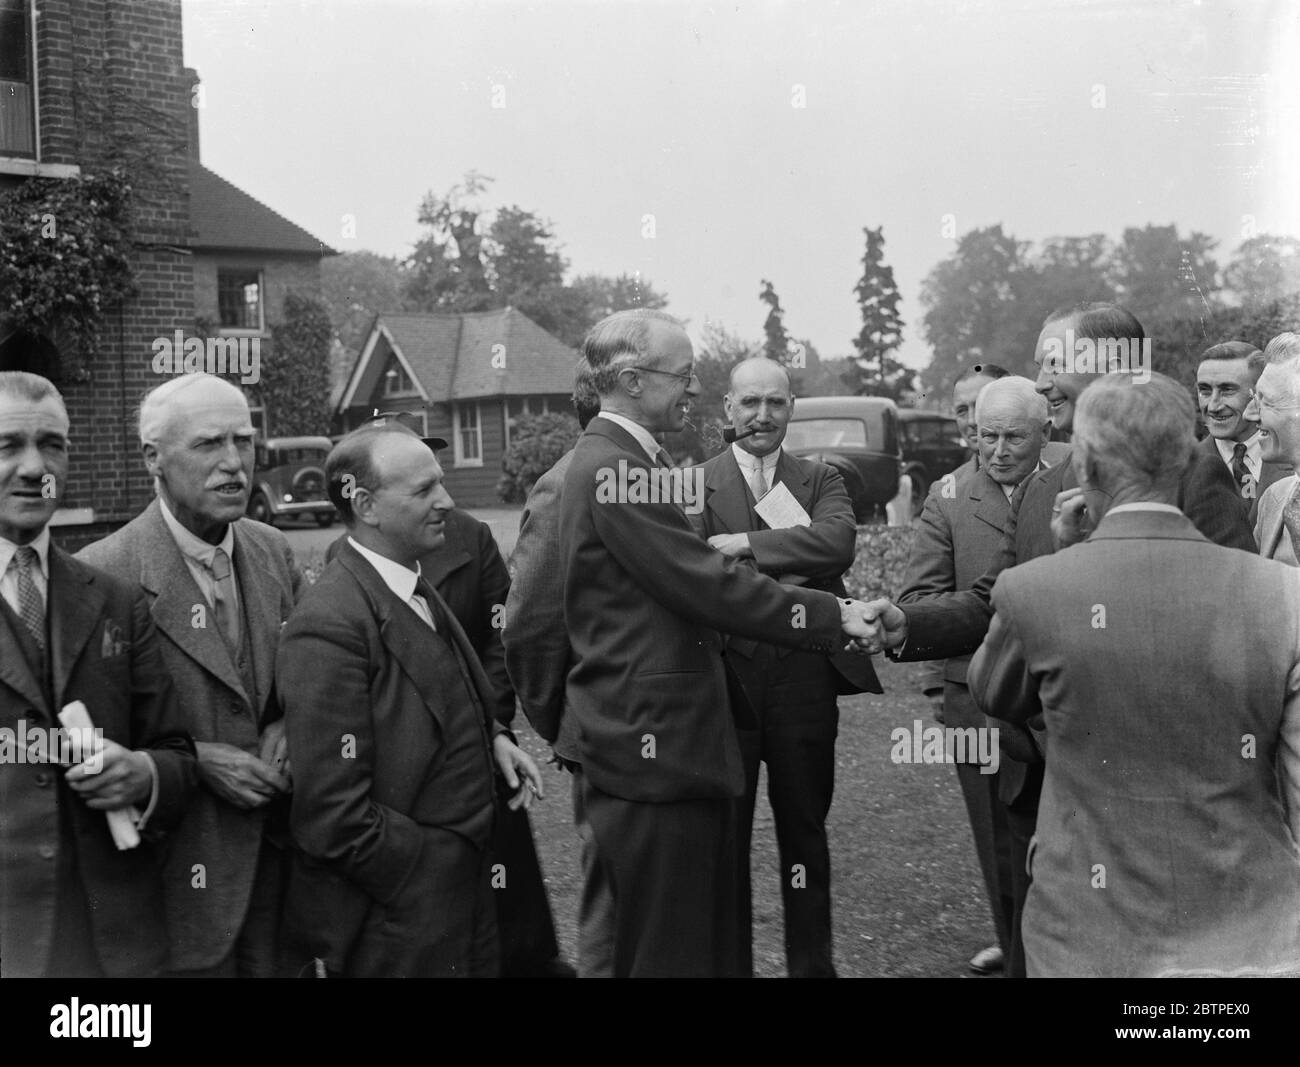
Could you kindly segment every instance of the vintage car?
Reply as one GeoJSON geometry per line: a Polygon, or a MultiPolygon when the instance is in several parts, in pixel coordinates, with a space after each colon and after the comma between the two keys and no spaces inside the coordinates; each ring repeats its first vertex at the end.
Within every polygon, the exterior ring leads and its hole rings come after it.
{"type": "Polygon", "coordinates": [[[826,462],[841,474],[853,503],[856,520],[861,523],[883,519],[886,505],[898,495],[903,460],[899,428],[899,412],[893,400],[877,397],[846,396],[842,397],[801,397],[796,401],[783,446],[794,455],[826,462]]]}
{"type": "Polygon", "coordinates": [[[967,461],[971,454],[960,432],[955,418],[933,411],[904,409],[899,411],[904,469],[904,473],[911,482],[913,511],[919,514],[931,484],[967,461]]]}
{"type": "Polygon", "coordinates": [[[324,461],[332,446],[329,438],[324,436],[302,436],[260,439],[255,446],[255,466],[247,513],[253,519],[272,525],[282,518],[312,518],[322,527],[330,526],[337,518],[336,510],[329,501],[325,486],[324,461]]]}

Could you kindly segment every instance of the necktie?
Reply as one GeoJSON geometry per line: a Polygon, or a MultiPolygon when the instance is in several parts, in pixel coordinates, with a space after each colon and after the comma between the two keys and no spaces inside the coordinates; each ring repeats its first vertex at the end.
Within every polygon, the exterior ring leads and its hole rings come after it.
{"type": "Polygon", "coordinates": [[[673,469],[673,464],[666,450],[661,447],[655,455],[656,465],[665,469],[673,469]]]}
{"type": "Polygon", "coordinates": [[[1290,536],[1293,549],[1297,560],[1300,560],[1300,495],[1294,490],[1283,508],[1283,518],[1284,524],[1290,536]]]}
{"type": "Polygon", "coordinates": [[[238,650],[240,640],[237,596],[235,590],[230,558],[223,549],[218,548],[209,567],[214,580],[214,607],[218,628],[233,653],[238,650]]]}
{"type": "Polygon", "coordinates": [[[434,630],[445,639],[449,639],[445,618],[439,606],[437,596],[425,578],[419,578],[417,583],[414,595],[419,596],[424,602],[430,616],[434,630]]]}
{"type": "Polygon", "coordinates": [[[749,483],[756,502],[762,499],[768,491],[761,461],[751,472],[749,483]]]}
{"type": "Polygon", "coordinates": [[[1239,442],[1234,446],[1231,469],[1234,479],[1239,487],[1239,491],[1244,500],[1255,500],[1255,486],[1254,481],[1245,462],[1245,457],[1247,450],[1246,444],[1239,442]]]}
{"type": "Polygon", "coordinates": [[[10,563],[10,569],[15,570],[16,574],[20,617],[41,650],[45,651],[45,604],[32,576],[32,567],[38,564],[38,555],[32,547],[19,547],[10,563]]]}

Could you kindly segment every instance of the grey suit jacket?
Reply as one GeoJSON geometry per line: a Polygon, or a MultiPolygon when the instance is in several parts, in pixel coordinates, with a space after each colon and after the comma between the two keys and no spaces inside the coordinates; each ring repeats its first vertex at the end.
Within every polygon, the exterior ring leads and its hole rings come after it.
{"type": "MultiPolygon", "coordinates": [[[[196,742],[222,742],[256,754],[262,729],[281,715],[272,697],[275,657],[281,626],[288,619],[300,590],[301,578],[284,535],[269,526],[244,518],[235,523],[233,563],[251,646],[255,692],[248,693],[215,627],[195,627],[194,607],[207,604],[192,576],[155,500],[146,510],[120,530],[82,550],[77,557],[143,590],[160,637],[163,661],[175,687],[183,722],[196,742]]],[[[265,809],[239,810],[204,787],[199,789],[173,839],[165,873],[165,898],[172,951],[171,970],[210,968],[221,962],[234,944],[247,913],[264,827],[265,809]]]]}
{"type": "Polygon", "coordinates": [[[1029,976],[1112,976],[1300,974],[1300,680],[1300,587],[1279,564],[1213,544],[1182,514],[1139,510],[1105,515],[1087,542],[1001,572],[993,591],[994,621],[968,672],[971,694],[985,712],[1018,724],[1042,713],[1050,742],[1022,928],[1029,976]],[[1222,605],[1236,603],[1266,608],[1244,613],[1225,631],[1222,605]]]}
{"type": "Polygon", "coordinates": [[[564,614],[564,588],[559,529],[561,495],[566,474],[574,454],[570,450],[535,483],[523,510],[518,540],[510,560],[511,584],[506,603],[506,625],[502,633],[508,676],[527,719],[542,738],[554,746],[562,724],[567,674],[573,661],[564,614]]]}
{"type": "Polygon", "coordinates": [[[1284,523],[1284,512],[1285,504],[1296,487],[1297,476],[1291,475],[1271,484],[1260,497],[1255,528],[1255,536],[1261,556],[1270,559],[1276,558],[1283,538],[1288,536],[1284,523]]]}

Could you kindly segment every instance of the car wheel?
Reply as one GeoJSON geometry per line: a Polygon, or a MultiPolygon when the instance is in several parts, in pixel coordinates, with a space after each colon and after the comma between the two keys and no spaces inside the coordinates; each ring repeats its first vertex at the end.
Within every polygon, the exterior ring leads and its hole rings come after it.
{"type": "Polygon", "coordinates": [[[315,518],[318,526],[322,528],[327,528],[333,525],[336,518],[333,513],[316,513],[315,518]]]}
{"type": "Polygon", "coordinates": [[[258,493],[251,499],[248,510],[248,516],[256,521],[274,526],[274,515],[264,495],[258,493]]]}

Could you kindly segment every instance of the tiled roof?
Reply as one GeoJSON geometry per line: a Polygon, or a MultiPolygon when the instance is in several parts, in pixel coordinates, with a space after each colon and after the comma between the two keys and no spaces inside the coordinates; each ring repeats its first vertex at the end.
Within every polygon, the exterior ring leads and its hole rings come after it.
{"type": "MultiPolygon", "coordinates": [[[[371,332],[386,328],[431,400],[436,402],[505,395],[518,397],[571,392],[578,354],[515,309],[507,308],[484,312],[457,314],[398,312],[379,314],[371,332]]],[[[352,401],[353,405],[366,405],[384,368],[373,365],[354,369],[353,378],[359,377],[352,401]]],[[[387,358],[387,344],[374,345],[371,363],[387,358]]]]}
{"type": "Polygon", "coordinates": [[[247,250],[324,256],[337,254],[335,250],[321,242],[304,230],[195,160],[190,161],[190,212],[192,226],[197,235],[193,248],[204,250],[247,250]]]}

